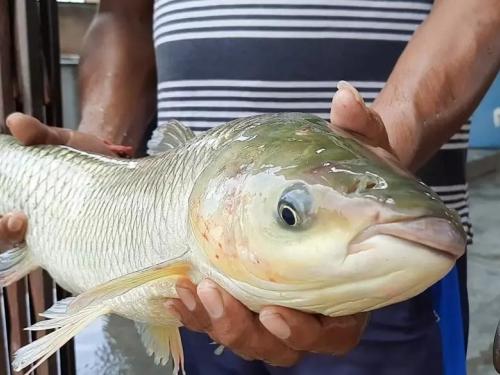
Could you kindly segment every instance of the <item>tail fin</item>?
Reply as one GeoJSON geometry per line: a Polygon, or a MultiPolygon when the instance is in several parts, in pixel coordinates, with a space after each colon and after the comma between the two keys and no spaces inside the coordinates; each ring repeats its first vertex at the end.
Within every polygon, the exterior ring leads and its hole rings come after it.
{"type": "Polygon", "coordinates": [[[26,246],[21,246],[0,254],[0,287],[5,287],[21,279],[37,267],[32,260],[26,246]]]}
{"type": "Polygon", "coordinates": [[[60,348],[67,342],[100,316],[107,314],[110,310],[104,306],[95,306],[67,315],[61,310],[62,305],[68,305],[73,299],[70,298],[59,302],[56,305],[57,314],[53,313],[54,307],[48,310],[45,315],[55,317],[52,319],[40,322],[26,329],[29,330],[40,330],[57,328],[55,331],[19,349],[14,355],[14,359],[12,365],[15,371],[20,371],[33,363],[33,367],[25,374],[27,375],[31,373],[43,362],[60,348]]]}

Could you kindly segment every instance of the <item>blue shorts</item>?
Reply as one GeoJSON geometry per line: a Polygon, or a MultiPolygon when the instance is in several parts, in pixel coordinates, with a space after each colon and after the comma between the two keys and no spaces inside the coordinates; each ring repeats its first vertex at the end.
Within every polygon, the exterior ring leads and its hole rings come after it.
{"type": "Polygon", "coordinates": [[[308,355],[292,368],[273,367],[258,361],[247,361],[240,358],[226,348],[221,356],[213,354],[217,347],[207,335],[182,330],[187,374],[192,375],[303,375],[318,374],[353,375],[465,375],[465,354],[460,292],[457,269],[455,267],[446,278],[429,290],[411,300],[381,309],[373,312],[369,323],[359,346],[347,355],[342,357],[313,354],[308,355]]]}

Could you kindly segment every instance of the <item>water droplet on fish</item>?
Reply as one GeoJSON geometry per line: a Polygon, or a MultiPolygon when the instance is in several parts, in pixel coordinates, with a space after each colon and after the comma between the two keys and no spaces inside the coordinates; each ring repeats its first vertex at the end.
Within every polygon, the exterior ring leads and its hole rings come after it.
{"type": "Polygon", "coordinates": [[[254,139],[257,136],[246,136],[242,135],[235,140],[240,141],[245,141],[254,139]]]}

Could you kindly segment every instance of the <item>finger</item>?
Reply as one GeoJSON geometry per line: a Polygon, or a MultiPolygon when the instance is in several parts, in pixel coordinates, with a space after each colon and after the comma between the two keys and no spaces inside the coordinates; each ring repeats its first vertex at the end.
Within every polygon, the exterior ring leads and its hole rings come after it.
{"type": "Polygon", "coordinates": [[[93,135],[77,131],[68,131],[69,135],[66,144],[68,146],[80,150],[110,156],[116,156],[121,154],[113,150],[112,145],[93,135]]]}
{"type": "Polygon", "coordinates": [[[246,358],[262,360],[277,366],[290,366],[298,361],[301,357],[302,353],[292,350],[279,339],[270,333],[260,322],[257,315],[253,313],[229,294],[210,280],[205,280],[199,284],[197,289],[199,297],[211,319],[211,326],[208,333],[214,341],[227,347],[236,353],[246,358]]]}
{"type": "Polygon", "coordinates": [[[365,105],[364,101],[358,91],[353,86],[342,80],[338,85],[338,90],[332,100],[330,120],[332,124],[357,136],[370,145],[391,150],[387,133],[384,125],[379,115],[365,105]]]}
{"type": "Polygon", "coordinates": [[[59,128],[52,128],[42,123],[37,119],[31,116],[20,113],[13,113],[6,118],[6,123],[12,135],[18,139],[22,144],[27,145],[50,144],[58,145],[61,144],[66,144],[68,137],[68,133],[59,128]]]}
{"type": "Polygon", "coordinates": [[[264,308],[260,314],[260,320],[269,331],[284,341],[287,345],[296,350],[320,353],[335,354],[343,354],[348,352],[354,348],[359,342],[361,336],[366,324],[366,314],[361,314],[335,318],[331,318],[304,313],[290,309],[272,306],[264,308]],[[282,328],[288,327],[287,332],[282,328]]]}
{"type": "Polygon", "coordinates": [[[0,248],[5,249],[11,247],[18,243],[22,242],[24,239],[27,227],[27,217],[22,213],[15,213],[10,213],[5,215],[0,218],[0,248]]]}
{"type": "Polygon", "coordinates": [[[210,327],[210,319],[205,309],[197,296],[196,287],[189,279],[180,279],[176,285],[176,289],[179,299],[173,299],[169,300],[165,303],[168,312],[175,317],[187,328],[194,331],[201,332],[207,331],[210,327]]]}
{"type": "Polygon", "coordinates": [[[104,142],[109,150],[110,151],[119,156],[124,157],[133,157],[134,153],[134,151],[133,147],[121,145],[113,144],[107,141],[104,141],[104,142]]]}
{"type": "Polygon", "coordinates": [[[110,156],[122,155],[120,152],[131,153],[131,150],[127,147],[118,148],[114,145],[108,144],[96,136],[77,131],[62,128],[47,126],[34,117],[19,113],[13,113],[6,118],[6,123],[12,135],[20,141],[25,146],[45,144],[50,145],[65,145],[83,151],[95,153],[110,156]]]}
{"type": "Polygon", "coordinates": [[[369,313],[359,313],[350,316],[336,317],[332,317],[320,316],[321,324],[325,333],[317,344],[317,350],[321,352],[329,353],[338,348],[337,354],[345,354],[357,347],[363,335],[369,319],[369,313]]]}

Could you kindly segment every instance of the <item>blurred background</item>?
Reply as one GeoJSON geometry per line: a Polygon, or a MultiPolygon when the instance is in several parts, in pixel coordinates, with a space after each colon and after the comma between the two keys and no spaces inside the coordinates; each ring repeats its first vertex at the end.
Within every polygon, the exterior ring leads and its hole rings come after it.
{"type": "MultiPolygon", "coordinates": [[[[500,141],[500,77],[498,77],[472,118],[470,133],[470,148],[467,166],[470,190],[470,206],[474,235],[474,243],[469,250],[469,288],[471,315],[471,321],[468,360],[469,373],[473,375],[495,375],[491,362],[493,335],[500,316],[500,141]]],[[[112,317],[98,321],[77,337],[75,341],[77,374],[82,375],[104,374],[108,375],[119,374],[164,374],[169,370],[157,368],[146,354],[132,323],[119,318],[112,317]]],[[[77,71],[81,41],[96,9],[97,1],[85,1],[58,1],[58,10],[60,48],[62,103],[62,122],[65,127],[76,129],[80,117],[78,92],[77,71]]]]}

